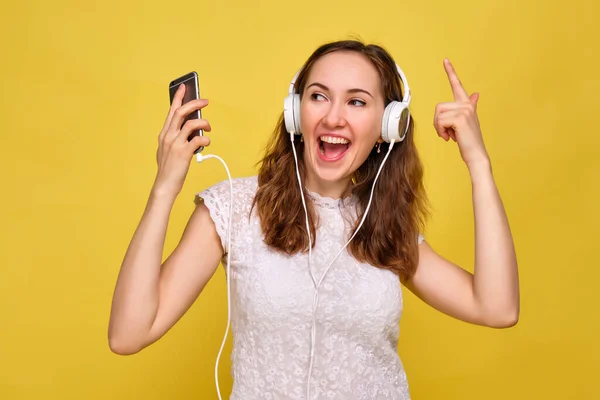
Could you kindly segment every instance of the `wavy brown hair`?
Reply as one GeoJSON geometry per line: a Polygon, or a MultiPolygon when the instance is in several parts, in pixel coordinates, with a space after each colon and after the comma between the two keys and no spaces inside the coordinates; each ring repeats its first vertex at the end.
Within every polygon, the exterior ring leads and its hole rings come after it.
{"type": "MultiPolygon", "coordinates": [[[[414,142],[414,123],[411,117],[406,138],[394,146],[375,186],[371,207],[363,225],[348,246],[348,252],[358,260],[380,268],[392,270],[404,279],[412,278],[418,263],[417,238],[429,216],[428,202],[423,183],[423,167],[414,142]]],[[[262,159],[258,175],[258,188],[252,207],[256,206],[266,245],[288,255],[308,251],[308,239],[300,190],[298,186],[292,145],[296,146],[300,176],[305,183],[304,144],[299,140],[291,141],[281,114],[262,159]]],[[[403,98],[402,85],[393,59],[382,47],[372,44],[367,45],[357,40],[344,40],[321,45],[306,61],[296,82],[296,91],[302,95],[309,74],[314,63],[322,56],[337,51],[355,52],[361,54],[371,61],[379,73],[385,106],[394,100],[399,101],[403,98]]],[[[381,154],[373,149],[368,157],[355,173],[352,180],[351,194],[357,198],[358,218],[354,223],[353,233],[357,228],[366,208],[376,173],[388,149],[388,144],[383,142],[381,154]]],[[[305,194],[312,239],[315,241],[318,222],[317,215],[309,197],[305,194]]]]}

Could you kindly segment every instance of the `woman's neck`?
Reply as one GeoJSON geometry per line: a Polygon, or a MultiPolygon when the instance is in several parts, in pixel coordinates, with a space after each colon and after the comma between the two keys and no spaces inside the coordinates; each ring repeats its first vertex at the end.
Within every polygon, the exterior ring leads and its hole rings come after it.
{"type": "Polygon", "coordinates": [[[305,186],[310,192],[316,193],[323,197],[328,197],[334,199],[340,199],[349,196],[351,191],[350,186],[351,178],[339,181],[325,181],[309,175],[312,174],[307,174],[305,186]]]}

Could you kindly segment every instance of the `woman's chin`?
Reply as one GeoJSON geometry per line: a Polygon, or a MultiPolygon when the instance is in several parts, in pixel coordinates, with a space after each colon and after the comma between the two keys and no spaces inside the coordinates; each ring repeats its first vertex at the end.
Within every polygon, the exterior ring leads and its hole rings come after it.
{"type": "Polygon", "coordinates": [[[315,173],[315,177],[320,181],[328,185],[335,185],[349,181],[350,178],[347,177],[347,168],[343,165],[336,166],[317,166],[315,173]]]}
{"type": "Polygon", "coordinates": [[[348,153],[343,157],[335,162],[325,161],[322,158],[315,154],[310,164],[312,166],[310,175],[318,182],[313,182],[318,185],[336,186],[342,184],[346,184],[350,181],[352,173],[349,173],[351,166],[351,158],[348,153]]]}

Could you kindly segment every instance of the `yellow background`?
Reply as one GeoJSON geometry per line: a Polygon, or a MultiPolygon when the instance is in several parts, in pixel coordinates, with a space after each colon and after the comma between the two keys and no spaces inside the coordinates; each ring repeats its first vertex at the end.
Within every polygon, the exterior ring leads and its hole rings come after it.
{"type": "MultiPolygon", "coordinates": [[[[101,2],[57,1],[4,2],[0,8],[1,164],[0,399],[216,399],[212,372],[226,322],[225,280],[221,268],[187,315],[162,340],[133,357],[112,355],[107,345],[107,328],[112,292],[123,255],[144,208],[155,173],[156,139],[168,108],[168,81],[192,70],[198,71],[202,95],[212,102],[203,114],[213,126],[211,151],[225,158],[234,176],[254,175],[256,162],[282,108],[290,78],[318,44],[354,36],[386,46],[406,73],[412,89],[417,140],[426,168],[426,183],[433,206],[433,218],[425,234],[435,250],[471,270],[474,243],[470,181],[455,144],[438,139],[431,125],[435,103],[452,99],[441,61],[449,56],[468,91],[480,91],[479,111],[483,131],[518,250],[522,295],[522,317],[515,329],[495,330],[467,325],[432,310],[407,292],[400,347],[414,399],[598,399],[599,282],[599,118],[600,6],[596,0],[532,2],[518,0],[490,1],[303,1],[299,2],[201,1],[130,2],[113,0],[101,2]]],[[[184,190],[173,209],[165,255],[173,249],[193,208],[193,193],[227,177],[220,163],[211,160],[199,165],[193,161],[184,190]]],[[[222,388],[229,394],[229,340],[221,366],[222,388]]]]}

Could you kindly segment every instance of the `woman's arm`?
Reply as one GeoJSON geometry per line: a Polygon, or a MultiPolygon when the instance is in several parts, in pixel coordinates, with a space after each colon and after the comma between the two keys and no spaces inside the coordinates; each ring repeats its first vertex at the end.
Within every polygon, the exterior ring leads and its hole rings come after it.
{"type": "Polygon", "coordinates": [[[483,161],[470,167],[475,225],[475,241],[474,274],[468,272],[440,256],[424,240],[419,247],[419,264],[415,275],[404,284],[417,296],[436,309],[448,315],[470,323],[498,328],[510,327],[516,324],[519,316],[520,302],[517,260],[507,217],[499,194],[495,184],[489,162],[483,161]]]}
{"type": "Polygon", "coordinates": [[[207,120],[193,119],[183,123],[185,116],[208,105],[206,100],[195,100],[182,104],[186,86],[181,84],[176,93],[158,140],[157,158],[158,170],[144,213],[131,241],[121,266],[113,297],[108,332],[109,345],[112,351],[119,354],[130,354],[135,353],[157,340],[184,314],[202,290],[216,269],[223,254],[222,246],[214,224],[205,205],[201,204],[193,212],[178,246],[165,262],[161,265],[169,217],[175,201],[183,186],[195,149],[211,144],[208,136],[197,136],[188,142],[189,135],[196,129],[212,130],[207,120]]]}
{"type": "Polygon", "coordinates": [[[214,224],[205,205],[200,203],[194,210],[177,247],[161,267],[161,262],[168,219],[173,203],[171,199],[151,196],[145,211],[128,249],[122,264],[114,293],[110,318],[108,336],[110,349],[117,354],[132,354],[140,351],[160,338],[180,319],[193,303],[214,273],[223,255],[222,245],[214,224]]]}
{"type": "Polygon", "coordinates": [[[491,163],[484,145],[476,110],[479,94],[468,95],[448,60],[444,60],[444,65],[454,96],[454,101],[437,105],[434,120],[434,125],[439,136],[447,141],[451,139],[457,143],[462,158],[468,168],[472,184],[472,195],[475,225],[475,242],[474,275],[440,256],[424,241],[419,247],[420,260],[415,275],[405,284],[409,289],[433,307],[449,315],[472,323],[495,327],[510,327],[518,322],[520,303],[517,259],[507,217],[493,177],[491,163]]]}

